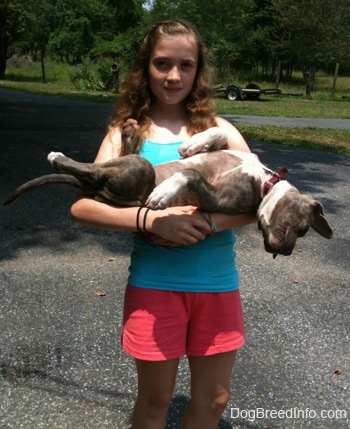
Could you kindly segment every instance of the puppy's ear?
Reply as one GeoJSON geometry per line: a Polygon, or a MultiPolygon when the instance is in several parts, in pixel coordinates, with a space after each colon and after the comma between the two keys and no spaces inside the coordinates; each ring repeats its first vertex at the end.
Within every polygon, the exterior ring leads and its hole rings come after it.
{"type": "Polygon", "coordinates": [[[313,222],[311,226],[314,230],[322,236],[328,239],[332,238],[333,232],[326,219],[324,216],[324,212],[323,207],[321,203],[315,200],[313,203],[313,210],[314,218],[313,222]]]}

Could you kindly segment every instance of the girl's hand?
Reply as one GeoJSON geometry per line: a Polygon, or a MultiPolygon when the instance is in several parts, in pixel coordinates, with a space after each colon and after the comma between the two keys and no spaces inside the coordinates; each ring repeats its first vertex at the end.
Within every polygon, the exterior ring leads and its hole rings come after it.
{"type": "Polygon", "coordinates": [[[164,210],[149,211],[147,217],[147,223],[146,228],[148,232],[150,232],[152,241],[156,244],[172,247],[175,247],[194,244],[201,240],[205,239],[206,235],[211,233],[211,229],[209,224],[198,211],[197,207],[191,206],[184,206],[182,207],[171,207],[164,210]]]}

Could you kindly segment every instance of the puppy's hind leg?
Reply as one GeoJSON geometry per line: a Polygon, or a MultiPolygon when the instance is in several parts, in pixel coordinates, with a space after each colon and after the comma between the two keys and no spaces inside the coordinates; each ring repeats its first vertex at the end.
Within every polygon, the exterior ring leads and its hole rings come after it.
{"type": "Polygon", "coordinates": [[[75,175],[76,173],[80,174],[83,170],[89,170],[94,164],[85,163],[81,163],[74,160],[66,156],[60,152],[50,152],[47,157],[48,160],[54,168],[55,168],[59,171],[75,175]]]}
{"type": "Polygon", "coordinates": [[[88,183],[96,181],[96,176],[100,174],[99,164],[88,163],[84,163],[78,162],[66,156],[60,152],[50,152],[48,156],[48,160],[55,169],[60,172],[69,174],[84,182],[88,183]]]}
{"type": "Polygon", "coordinates": [[[59,159],[67,158],[68,159],[62,152],[50,152],[47,157],[47,159],[50,163],[53,167],[54,166],[58,167],[59,161],[59,159]],[[58,163],[57,161],[58,159],[58,163]]]}

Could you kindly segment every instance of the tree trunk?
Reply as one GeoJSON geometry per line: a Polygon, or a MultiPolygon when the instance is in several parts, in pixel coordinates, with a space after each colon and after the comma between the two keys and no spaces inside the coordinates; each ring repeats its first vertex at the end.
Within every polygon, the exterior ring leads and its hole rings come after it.
{"type": "Polygon", "coordinates": [[[6,53],[1,52],[0,55],[0,79],[4,79],[5,78],[6,64],[7,60],[6,59],[6,53]]]}
{"type": "Polygon", "coordinates": [[[282,68],[281,66],[282,64],[280,60],[279,59],[277,64],[276,79],[276,88],[278,88],[280,83],[281,76],[281,72],[282,68]]]}
{"type": "Polygon", "coordinates": [[[43,83],[47,83],[46,69],[45,64],[45,53],[42,49],[40,59],[41,63],[42,79],[43,83]]]}
{"type": "Polygon", "coordinates": [[[333,80],[333,84],[332,88],[331,97],[333,99],[335,98],[336,86],[337,80],[339,69],[339,63],[336,63],[334,75],[333,80]]]}
{"type": "Polygon", "coordinates": [[[305,71],[304,76],[306,83],[306,98],[311,99],[311,79],[310,72],[306,72],[305,71]]]}

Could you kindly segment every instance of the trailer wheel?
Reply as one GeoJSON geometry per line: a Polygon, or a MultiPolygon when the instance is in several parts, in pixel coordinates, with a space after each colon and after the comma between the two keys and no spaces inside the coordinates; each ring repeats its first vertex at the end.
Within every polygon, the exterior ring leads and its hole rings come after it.
{"type": "MultiPolygon", "coordinates": [[[[249,93],[245,94],[245,98],[248,100],[258,100],[260,96],[260,92],[255,92],[257,93],[249,93]]],[[[249,83],[251,84],[246,85],[246,89],[252,89],[260,91],[261,89],[259,85],[253,83],[249,83]]]]}
{"type": "Polygon", "coordinates": [[[231,86],[226,89],[226,93],[225,93],[228,100],[232,101],[241,100],[241,91],[239,87],[237,86],[231,86]]]}

